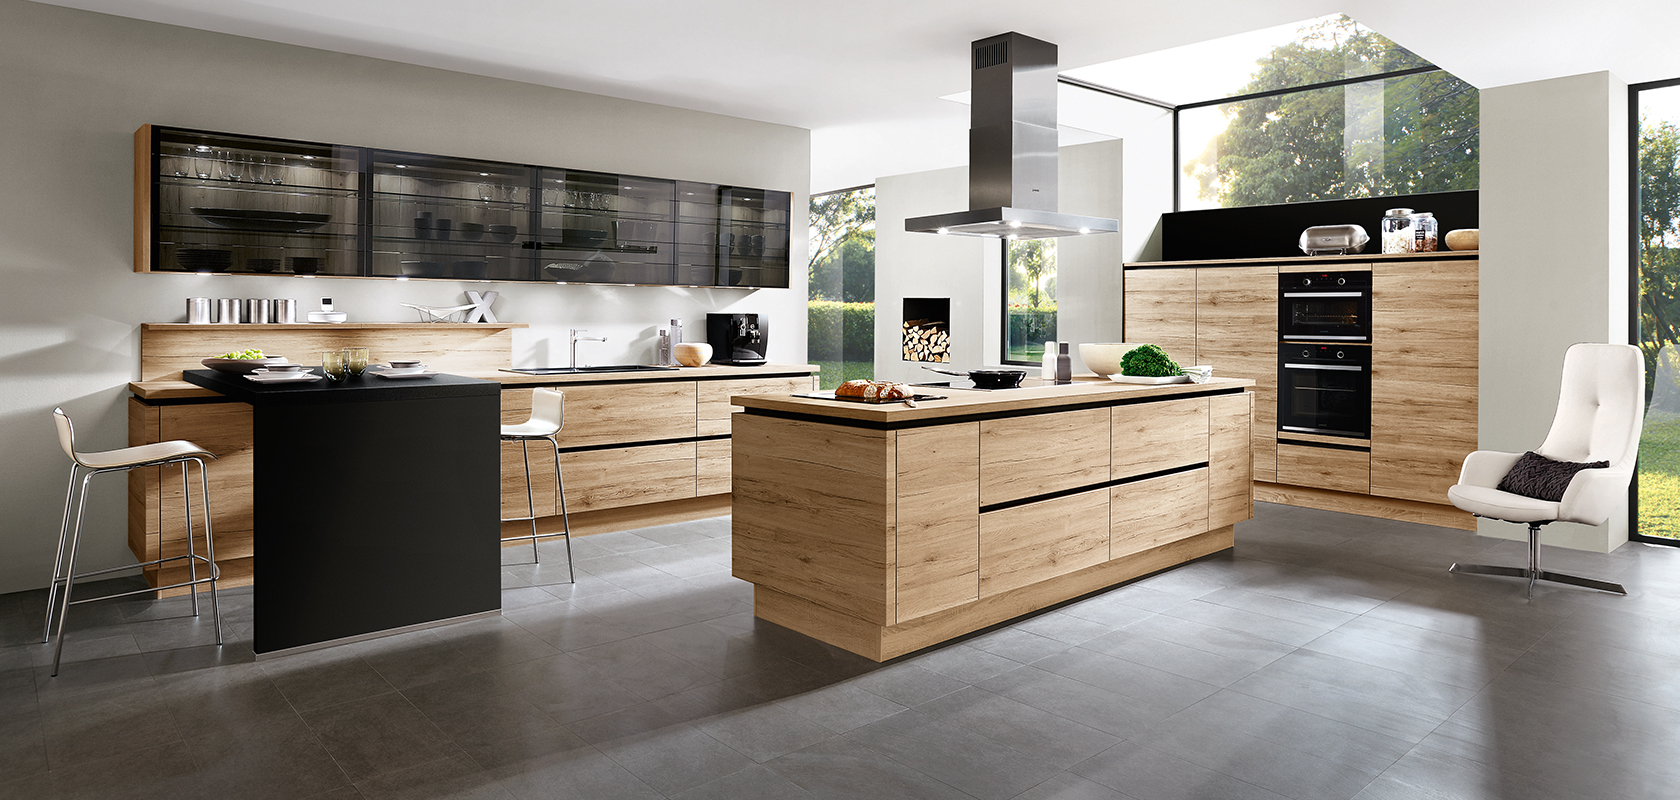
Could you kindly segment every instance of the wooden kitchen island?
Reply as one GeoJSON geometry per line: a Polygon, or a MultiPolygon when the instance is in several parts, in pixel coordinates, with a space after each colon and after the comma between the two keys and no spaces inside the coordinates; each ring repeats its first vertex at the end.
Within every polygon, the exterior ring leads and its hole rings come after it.
{"type": "Polygon", "coordinates": [[[949,399],[877,406],[777,395],[735,396],[731,402],[746,409],[733,420],[733,575],[754,584],[754,615],[877,661],[888,660],[1043,608],[1232,547],[1235,523],[1252,517],[1250,433],[1253,381],[1218,377],[1205,385],[1125,386],[1087,375],[1073,384],[990,392],[926,388],[949,399]]]}

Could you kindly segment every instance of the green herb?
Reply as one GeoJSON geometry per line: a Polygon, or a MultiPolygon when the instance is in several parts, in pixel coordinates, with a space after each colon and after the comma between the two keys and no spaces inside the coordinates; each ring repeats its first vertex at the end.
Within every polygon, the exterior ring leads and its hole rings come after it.
{"type": "Polygon", "coordinates": [[[254,360],[266,358],[260,349],[248,349],[244,350],[230,352],[217,357],[219,358],[234,360],[254,360]]]}
{"type": "Polygon", "coordinates": [[[1159,346],[1152,344],[1143,344],[1127,352],[1122,358],[1122,374],[1128,376],[1153,377],[1169,377],[1183,374],[1182,369],[1159,346]]]}

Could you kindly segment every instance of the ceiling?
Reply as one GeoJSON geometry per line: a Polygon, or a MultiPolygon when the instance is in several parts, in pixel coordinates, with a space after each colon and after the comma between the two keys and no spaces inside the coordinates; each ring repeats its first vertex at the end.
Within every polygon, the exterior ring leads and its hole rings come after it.
{"type": "Polygon", "coordinates": [[[1630,83],[1680,77],[1680,49],[1672,46],[1672,31],[1680,28],[1680,3],[1619,0],[1591,3],[1542,0],[1478,2],[1341,0],[1179,0],[1170,4],[1129,0],[599,0],[450,0],[38,0],[67,7],[802,127],[813,130],[813,191],[872,182],[878,176],[966,163],[967,107],[938,98],[968,89],[967,42],[1011,29],[1059,44],[1061,67],[1069,69],[1338,12],[1345,13],[1481,88],[1604,70],[1630,83]]]}

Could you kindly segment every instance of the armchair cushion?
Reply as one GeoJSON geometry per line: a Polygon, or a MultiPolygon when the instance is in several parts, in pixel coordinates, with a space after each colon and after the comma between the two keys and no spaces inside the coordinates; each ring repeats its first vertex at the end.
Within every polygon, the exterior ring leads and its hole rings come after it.
{"type": "Polygon", "coordinates": [[[1576,473],[1586,469],[1608,469],[1609,461],[1584,462],[1557,461],[1530,451],[1524,453],[1510,469],[1496,488],[1501,491],[1554,503],[1561,501],[1576,473]]]}
{"type": "Polygon", "coordinates": [[[1463,510],[1479,516],[1513,522],[1548,522],[1560,519],[1560,504],[1521,496],[1487,487],[1460,484],[1449,487],[1448,496],[1452,504],[1463,510]]]}

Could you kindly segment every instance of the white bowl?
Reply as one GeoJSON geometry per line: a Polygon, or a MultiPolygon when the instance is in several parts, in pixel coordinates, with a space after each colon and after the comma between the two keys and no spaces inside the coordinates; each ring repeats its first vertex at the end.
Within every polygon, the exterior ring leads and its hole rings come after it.
{"type": "Polygon", "coordinates": [[[387,374],[414,374],[426,371],[426,366],[422,364],[418,364],[414,366],[407,366],[399,367],[392,365],[381,370],[387,374]]]}
{"type": "Polygon", "coordinates": [[[1139,345],[1132,343],[1118,343],[1079,343],[1079,353],[1080,359],[1087,369],[1096,374],[1104,377],[1120,373],[1122,369],[1121,364],[1123,355],[1139,345]]]}

